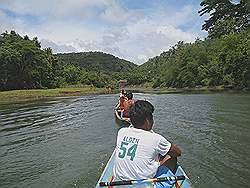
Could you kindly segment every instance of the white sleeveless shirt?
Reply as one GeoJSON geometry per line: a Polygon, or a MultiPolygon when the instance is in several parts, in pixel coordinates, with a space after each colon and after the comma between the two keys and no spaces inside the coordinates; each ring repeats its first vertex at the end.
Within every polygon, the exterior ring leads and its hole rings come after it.
{"type": "Polygon", "coordinates": [[[113,169],[114,181],[125,180],[150,179],[154,177],[159,166],[158,160],[159,154],[163,156],[167,154],[172,144],[162,136],[156,133],[135,128],[130,127],[128,128],[121,128],[118,133],[116,146],[116,150],[115,161],[113,169]]]}

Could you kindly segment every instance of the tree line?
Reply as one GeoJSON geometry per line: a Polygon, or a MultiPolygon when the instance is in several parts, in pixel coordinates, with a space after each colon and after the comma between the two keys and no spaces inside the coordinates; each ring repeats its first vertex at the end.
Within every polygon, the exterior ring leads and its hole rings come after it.
{"type": "Polygon", "coordinates": [[[127,71],[128,72],[132,70],[136,65],[130,62],[118,58],[111,55],[100,52],[68,53],[70,54],[52,54],[52,50],[49,48],[42,49],[40,43],[37,38],[30,39],[26,36],[22,37],[14,31],[2,33],[0,39],[0,90],[24,89],[47,88],[65,87],[71,85],[89,85],[97,87],[114,87],[118,86],[118,81],[115,77],[121,72],[127,71]]]}
{"type": "Polygon", "coordinates": [[[246,88],[250,86],[250,71],[249,48],[249,33],[248,31],[237,34],[231,34],[224,36],[219,39],[209,39],[202,41],[198,39],[193,43],[189,43],[179,42],[167,52],[163,52],[161,55],[151,59],[139,68],[147,76],[146,80],[152,83],[152,87],[175,87],[179,88],[188,87],[215,86],[223,85],[226,87],[241,89],[246,88]]]}
{"type": "Polygon", "coordinates": [[[154,87],[171,87],[180,88],[187,87],[218,86],[223,85],[227,87],[241,89],[246,88],[250,88],[250,62],[249,58],[250,46],[250,33],[249,26],[250,18],[249,11],[250,9],[247,0],[241,0],[237,5],[228,0],[202,0],[201,5],[202,9],[199,11],[200,15],[209,14],[209,18],[203,23],[202,29],[208,31],[208,37],[203,40],[198,39],[193,43],[185,43],[181,41],[176,44],[172,48],[149,60],[141,66],[136,66],[135,64],[101,52],[91,52],[60,54],[53,55],[51,48],[42,49],[40,43],[36,37],[31,39],[27,36],[21,36],[14,31],[2,33],[0,37],[0,90],[24,89],[39,88],[51,88],[62,87],[70,85],[91,85],[97,87],[118,87],[118,81],[122,79],[126,79],[129,85],[140,85],[144,84],[154,87]]]}
{"type": "Polygon", "coordinates": [[[223,85],[227,87],[240,89],[245,88],[250,88],[250,62],[249,58],[250,46],[249,28],[250,18],[250,5],[248,0],[242,0],[237,4],[236,4],[229,0],[203,0],[200,5],[201,5],[202,9],[198,11],[200,15],[209,14],[209,17],[202,26],[202,29],[208,31],[208,37],[203,41],[198,39],[193,43],[189,43],[179,42],[169,50],[156,57],[151,59],[138,68],[145,76],[146,82],[150,82],[153,87],[182,87],[216,86],[223,85]]]}
{"type": "Polygon", "coordinates": [[[29,37],[27,36],[22,37],[14,31],[9,32],[11,33],[5,32],[0,37],[0,89],[3,90],[17,89],[28,88],[38,88],[49,87],[47,88],[57,87],[59,82],[59,77],[60,68],[58,68],[59,64],[57,60],[53,55],[51,49],[47,48],[45,49],[41,49],[41,45],[37,38],[29,39],[29,37]]]}

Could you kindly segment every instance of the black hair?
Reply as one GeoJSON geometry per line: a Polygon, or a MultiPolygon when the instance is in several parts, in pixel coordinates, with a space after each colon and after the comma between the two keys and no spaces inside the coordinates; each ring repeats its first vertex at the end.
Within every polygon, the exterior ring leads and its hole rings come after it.
{"type": "Polygon", "coordinates": [[[126,93],[126,98],[127,96],[128,100],[131,100],[133,98],[133,94],[130,92],[128,93],[126,93]]]}
{"type": "Polygon", "coordinates": [[[137,100],[134,104],[134,105],[130,107],[129,111],[129,115],[132,125],[136,128],[141,128],[146,120],[146,119],[151,120],[153,119],[154,106],[149,102],[145,100],[137,100]]]}

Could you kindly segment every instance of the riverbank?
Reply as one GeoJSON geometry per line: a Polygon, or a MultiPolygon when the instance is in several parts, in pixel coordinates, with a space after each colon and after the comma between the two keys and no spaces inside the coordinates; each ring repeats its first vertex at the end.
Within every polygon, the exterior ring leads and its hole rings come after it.
{"type": "MultiPolygon", "coordinates": [[[[119,93],[119,89],[108,90],[107,88],[85,87],[71,87],[67,88],[45,89],[38,89],[20,90],[4,91],[0,92],[0,104],[21,101],[36,100],[49,97],[53,97],[74,96],[93,95],[104,94],[115,93],[119,93]]],[[[240,93],[245,92],[241,90],[226,89],[220,86],[216,87],[212,87],[208,88],[209,87],[193,88],[156,88],[140,86],[129,86],[125,88],[125,89],[134,93],[146,93],[159,94],[190,93],[194,94],[199,93],[223,93],[221,92],[230,93],[240,93]]],[[[249,91],[244,91],[248,93],[249,91]]]]}
{"type": "Polygon", "coordinates": [[[36,89],[22,90],[18,90],[4,91],[0,92],[0,103],[6,103],[18,101],[23,101],[40,99],[50,97],[54,97],[73,96],[78,96],[96,94],[102,94],[111,93],[105,88],[88,87],[85,87],[81,88],[66,88],[46,89],[36,89]]]}
{"type": "Polygon", "coordinates": [[[187,88],[156,88],[140,86],[130,86],[125,88],[127,89],[125,90],[135,93],[145,93],[162,94],[166,94],[183,93],[187,93],[196,94],[201,93],[199,94],[206,93],[243,93],[248,92],[249,94],[249,90],[242,90],[232,89],[226,88],[222,86],[210,87],[205,87],[187,88]]]}

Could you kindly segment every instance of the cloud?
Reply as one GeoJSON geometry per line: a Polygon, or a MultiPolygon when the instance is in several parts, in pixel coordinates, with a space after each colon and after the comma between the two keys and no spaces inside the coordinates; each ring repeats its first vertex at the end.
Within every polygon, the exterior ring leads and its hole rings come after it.
{"type": "Polygon", "coordinates": [[[188,32],[184,32],[180,29],[179,29],[172,25],[166,25],[162,26],[158,26],[156,30],[156,33],[160,35],[164,35],[165,40],[167,40],[171,42],[175,42],[176,40],[181,41],[186,41],[188,42],[194,40],[195,36],[192,34],[188,32]]]}
{"type": "Polygon", "coordinates": [[[43,48],[49,48],[53,49],[53,53],[58,53],[62,52],[66,53],[69,52],[73,52],[77,51],[77,49],[70,45],[62,44],[58,44],[51,41],[50,41],[44,39],[40,40],[41,43],[43,48]]]}
{"type": "Polygon", "coordinates": [[[0,10],[0,24],[1,22],[0,27],[0,31],[3,32],[7,30],[11,30],[13,28],[13,24],[10,22],[8,18],[3,11],[0,10]]]}
{"type": "Polygon", "coordinates": [[[196,6],[189,4],[177,9],[170,5],[162,6],[161,4],[145,9],[131,9],[119,0],[73,0],[69,1],[65,0],[45,0],[41,1],[31,0],[17,0],[13,1],[5,0],[1,0],[0,11],[0,32],[7,30],[14,29],[21,35],[29,35],[31,38],[37,36],[41,41],[43,47],[51,47],[54,53],[60,52],[101,51],[141,64],[149,58],[159,55],[162,51],[166,51],[177,42],[181,40],[187,42],[193,41],[198,37],[202,38],[207,34],[200,31],[202,20],[198,15],[196,6]]]}
{"type": "Polygon", "coordinates": [[[138,59],[143,62],[147,61],[148,59],[148,57],[144,55],[138,55],[138,59]]]}
{"type": "Polygon", "coordinates": [[[41,1],[33,0],[25,0],[25,2],[22,0],[8,1],[10,0],[1,0],[1,7],[5,9],[7,9],[17,14],[28,14],[36,16],[40,16],[43,15],[47,17],[60,18],[70,17],[74,17],[76,18],[80,15],[84,15],[86,9],[93,7],[101,7],[104,5],[108,5],[114,1],[112,0],[90,0],[92,1],[86,0],[73,0],[69,1],[65,0],[45,0],[41,1]]]}
{"type": "Polygon", "coordinates": [[[168,49],[180,40],[188,42],[194,41],[196,37],[194,34],[188,32],[184,32],[172,25],[160,25],[156,24],[153,20],[145,19],[131,25],[127,25],[117,30],[111,29],[106,29],[102,34],[100,40],[89,41],[89,42],[81,40],[74,41],[71,45],[75,47],[79,51],[102,51],[113,54],[122,58],[128,59],[138,64],[142,64],[146,60],[151,57],[158,55],[163,51],[168,49]]]}
{"type": "Polygon", "coordinates": [[[113,3],[107,7],[101,15],[101,18],[106,21],[113,23],[120,23],[126,21],[127,21],[127,20],[129,16],[129,14],[127,10],[125,9],[120,5],[116,3],[113,3]]]}

